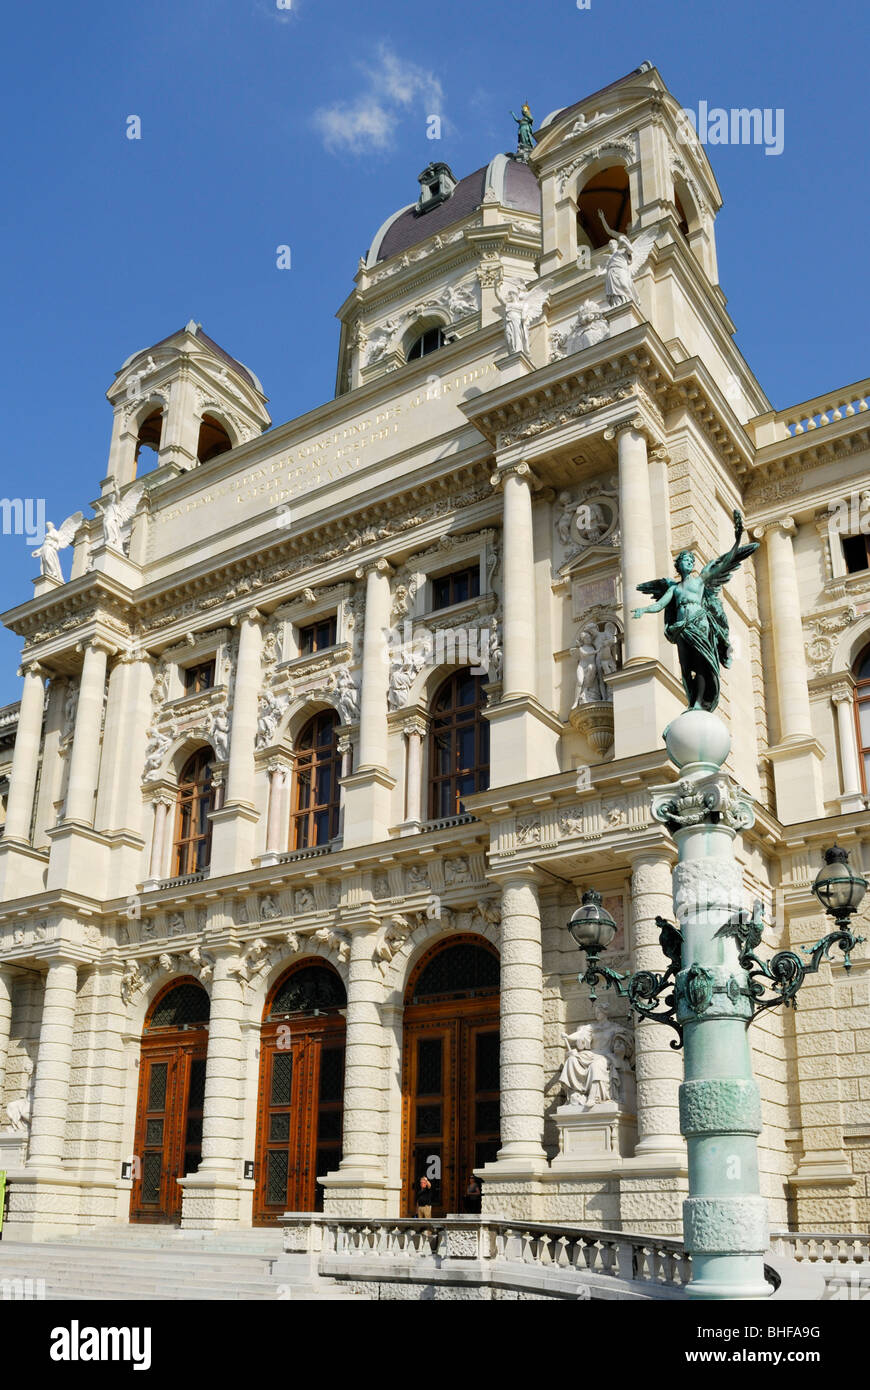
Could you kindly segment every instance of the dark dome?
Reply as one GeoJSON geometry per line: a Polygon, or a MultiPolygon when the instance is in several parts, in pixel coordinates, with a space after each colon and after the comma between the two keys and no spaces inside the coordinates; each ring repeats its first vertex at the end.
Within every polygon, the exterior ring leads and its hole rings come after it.
{"type": "Polygon", "coordinates": [[[413,246],[444,230],[473,213],[482,203],[487,187],[492,186],[500,202],[506,207],[540,216],[541,209],[540,188],[536,177],[528,165],[509,156],[498,155],[488,164],[458,182],[450,197],[429,210],[418,214],[415,204],[399,212],[380,229],[367,258],[370,265],[406,251],[413,246]]]}

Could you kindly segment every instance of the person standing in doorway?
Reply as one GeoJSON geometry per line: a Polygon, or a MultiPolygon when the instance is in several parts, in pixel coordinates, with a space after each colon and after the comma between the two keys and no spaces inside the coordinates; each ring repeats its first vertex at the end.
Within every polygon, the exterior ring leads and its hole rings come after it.
{"type": "Polygon", "coordinates": [[[432,1214],[432,1185],[428,1177],[424,1173],[418,1180],[416,1186],[416,1207],[418,1219],[430,1219],[432,1214]]]}

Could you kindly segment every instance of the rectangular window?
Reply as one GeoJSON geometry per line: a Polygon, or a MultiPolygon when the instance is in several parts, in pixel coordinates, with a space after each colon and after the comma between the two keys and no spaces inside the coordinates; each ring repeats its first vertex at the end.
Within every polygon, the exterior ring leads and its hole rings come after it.
{"type": "Polygon", "coordinates": [[[299,628],[299,654],[304,656],[334,646],[337,640],[337,615],[334,614],[313,624],[299,628]]]}
{"type": "Polygon", "coordinates": [[[842,543],[847,572],[854,573],[867,570],[870,566],[870,536],[862,535],[842,538],[842,543]]]}
{"type": "Polygon", "coordinates": [[[479,596],[480,590],[480,574],[479,565],[473,565],[432,579],[432,610],[445,608],[479,596]]]}
{"type": "Polygon", "coordinates": [[[206,662],[202,662],[187,668],[183,671],[184,681],[184,691],[187,696],[201,693],[214,687],[215,667],[214,659],[206,662]]]}

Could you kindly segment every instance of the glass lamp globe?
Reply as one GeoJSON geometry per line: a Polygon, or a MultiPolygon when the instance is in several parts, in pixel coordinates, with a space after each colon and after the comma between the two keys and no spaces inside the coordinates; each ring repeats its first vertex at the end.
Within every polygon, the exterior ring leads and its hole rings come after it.
{"type": "Polygon", "coordinates": [[[868,884],[865,878],[851,870],[848,863],[848,851],[835,844],[824,852],[824,863],[817,875],[813,885],[813,892],[824,909],[836,919],[847,918],[858,909],[865,895],[868,884]]]}
{"type": "Polygon", "coordinates": [[[579,948],[591,955],[596,955],[608,948],[616,933],[616,923],[610,914],[603,908],[601,894],[595,889],[586,891],[582,896],[581,906],[576,909],[568,924],[568,929],[579,948]]]}

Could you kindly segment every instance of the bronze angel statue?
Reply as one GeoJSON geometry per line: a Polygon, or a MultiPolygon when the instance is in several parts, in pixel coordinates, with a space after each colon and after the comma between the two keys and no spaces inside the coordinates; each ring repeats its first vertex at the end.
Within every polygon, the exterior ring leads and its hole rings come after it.
{"type": "Polygon", "coordinates": [[[728,582],[740,564],[758,548],[757,543],[740,546],[744,528],[741,515],[738,511],[733,512],[735,543],[729,551],[708,563],[699,573],[695,573],[695,554],[690,551],[681,551],[674,563],[680,579],[654,579],[638,585],[639,591],[653,595],[656,601],[647,607],[634,609],[633,618],[665,610],[665,635],[677,647],[683,683],[691,709],[716,710],[720,695],[720,666],[730,667],[732,658],[728,622],[720,594],[721,586],[728,582]]]}

